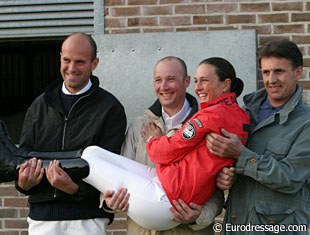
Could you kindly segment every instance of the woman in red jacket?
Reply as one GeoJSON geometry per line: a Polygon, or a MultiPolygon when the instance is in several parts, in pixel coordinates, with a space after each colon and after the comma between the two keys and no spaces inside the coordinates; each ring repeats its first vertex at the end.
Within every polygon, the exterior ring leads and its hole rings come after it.
{"type": "Polygon", "coordinates": [[[128,216],[143,227],[159,230],[166,230],[179,224],[170,219],[171,215],[172,200],[182,199],[187,204],[191,202],[202,205],[209,199],[216,187],[216,174],[224,167],[234,163],[233,159],[221,158],[211,154],[206,146],[205,137],[208,133],[213,132],[220,134],[223,128],[228,131],[237,134],[245,145],[248,134],[249,117],[237,104],[236,97],[240,95],[243,89],[243,82],[236,76],[234,68],[229,62],[222,58],[213,57],[202,61],[197,68],[195,79],[195,91],[202,107],[173,137],[162,136],[160,129],[151,123],[145,126],[142,136],[147,142],[147,150],[151,160],[156,163],[156,169],[144,165],[93,146],[85,149],[82,156],[90,165],[90,174],[85,181],[103,192],[112,188],[117,189],[123,187],[127,188],[130,193],[128,216]]]}

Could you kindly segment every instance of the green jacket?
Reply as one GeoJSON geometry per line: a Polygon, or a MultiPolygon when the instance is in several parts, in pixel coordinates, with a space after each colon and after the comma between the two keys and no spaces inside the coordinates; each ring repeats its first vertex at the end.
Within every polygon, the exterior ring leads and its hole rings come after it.
{"type": "MultiPolygon", "coordinates": [[[[230,192],[227,203],[227,211],[224,222],[223,234],[257,234],[254,227],[250,228],[248,224],[257,225],[256,229],[262,231],[258,234],[272,234],[265,231],[278,228],[278,226],[272,227],[273,224],[283,224],[283,228],[288,229],[293,229],[288,225],[309,225],[310,217],[310,110],[306,104],[302,101],[302,88],[298,86],[296,92],[287,103],[282,110],[258,123],[258,117],[257,116],[260,105],[267,95],[265,89],[260,90],[244,97],[245,108],[251,117],[251,131],[247,146],[242,152],[236,166],[237,178],[230,192]],[[236,228],[230,224],[248,225],[248,232],[228,231],[236,228]]],[[[307,231],[291,232],[287,231],[282,234],[308,234],[307,231]]]]}

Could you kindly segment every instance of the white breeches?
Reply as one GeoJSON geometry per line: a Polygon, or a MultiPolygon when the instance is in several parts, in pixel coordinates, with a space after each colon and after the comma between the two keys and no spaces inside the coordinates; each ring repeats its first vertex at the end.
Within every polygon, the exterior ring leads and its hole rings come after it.
{"type": "Polygon", "coordinates": [[[170,208],[172,207],[166,195],[156,174],[156,169],[111,152],[96,146],[90,146],[83,151],[82,158],[88,162],[90,170],[89,176],[82,180],[93,186],[102,192],[109,190],[117,190],[121,188],[127,188],[130,194],[129,203],[128,216],[138,224],[145,228],[155,230],[168,230],[180,224],[171,220],[171,215],[170,208]]]}

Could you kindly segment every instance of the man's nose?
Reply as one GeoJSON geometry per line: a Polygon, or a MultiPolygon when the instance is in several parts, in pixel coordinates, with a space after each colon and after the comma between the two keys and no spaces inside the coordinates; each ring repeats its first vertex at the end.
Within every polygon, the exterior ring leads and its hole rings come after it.
{"type": "Polygon", "coordinates": [[[168,81],[164,80],[163,79],[161,86],[163,90],[168,89],[169,86],[168,81]]]}
{"type": "Polygon", "coordinates": [[[275,72],[271,71],[269,75],[268,79],[270,83],[273,83],[277,81],[277,76],[275,72]]]}
{"type": "Polygon", "coordinates": [[[68,67],[70,71],[74,71],[76,68],[76,64],[74,62],[70,62],[68,65],[68,67]]]}

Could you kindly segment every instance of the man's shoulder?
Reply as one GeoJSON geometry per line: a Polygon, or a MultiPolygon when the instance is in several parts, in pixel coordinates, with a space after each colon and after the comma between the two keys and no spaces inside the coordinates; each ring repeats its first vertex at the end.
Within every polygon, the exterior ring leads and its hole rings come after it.
{"type": "Polygon", "coordinates": [[[99,98],[103,100],[104,102],[112,104],[117,105],[123,106],[120,101],[115,95],[101,87],[98,87],[97,92],[98,97],[96,98],[99,98]]]}
{"type": "Polygon", "coordinates": [[[148,120],[146,116],[145,115],[141,115],[136,117],[131,121],[130,126],[131,127],[135,129],[135,130],[139,130],[139,129],[141,130],[143,125],[148,122],[148,120]]]}
{"type": "Polygon", "coordinates": [[[41,94],[33,100],[32,105],[31,103],[31,107],[33,107],[41,105],[45,103],[45,98],[44,100],[45,93],[43,93],[41,94]]]}

